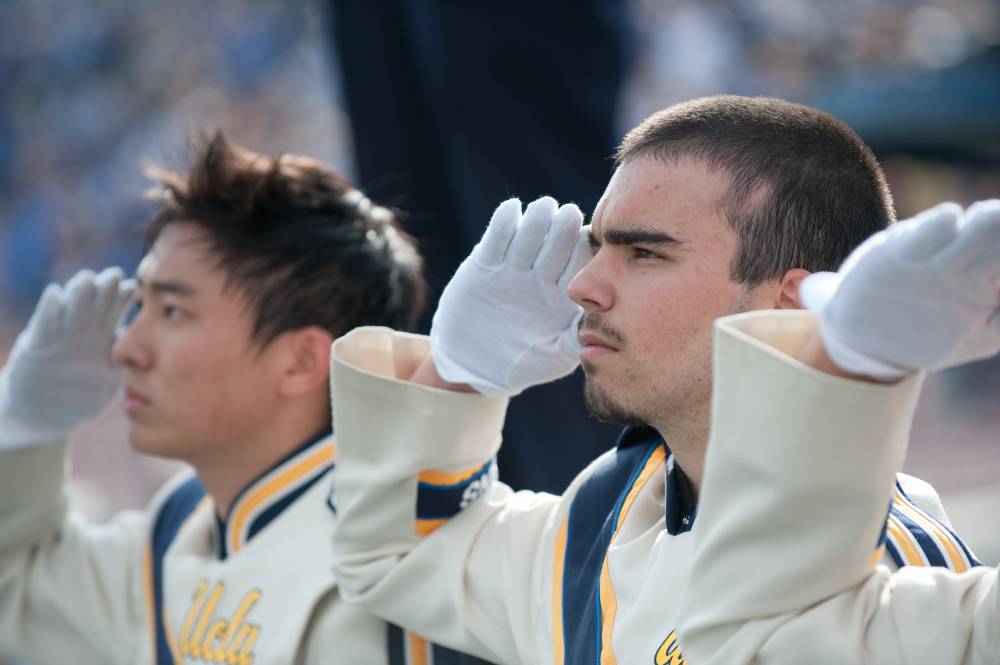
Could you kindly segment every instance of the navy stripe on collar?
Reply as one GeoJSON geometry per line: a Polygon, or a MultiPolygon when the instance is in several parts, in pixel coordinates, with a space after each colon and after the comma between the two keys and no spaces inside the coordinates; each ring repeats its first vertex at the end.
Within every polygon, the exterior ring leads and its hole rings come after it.
{"type": "MultiPolygon", "coordinates": [[[[671,535],[676,535],[690,531],[693,526],[697,511],[697,504],[691,482],[677,463],[666,443],[663,443],[667,454],[665,496],[665,516],[667,532],[671,535]]],[[[629,426],[623,430],[616,445],[619,450],[639,446],[646,446],[662,441],[659,433],[651,425],[629,426]]]]}
{"type": "Polygon", "coordinates": [[[216,547],[219,557],[224,559],[233,554],[291,505],[332,468],[333,451],[332,430],[328,428],[297,447],[258,476],[241,491],[229,509],[225,520],[216,519],[216,547]]]}
{"type": "Polygon", "coordinates": [[[686,475],[677,463],[672,453],[666,462],[665,505],[665,525],[669,534],[674,536],[692,530],[697,511],[697,505],[692,486],[686,475]]]}
{"type": "Polygon", "coordinates": [[[615,446],[621,448],[625,448],[633,446],[646,445],[660,440],[660,435],[652,426],[646,425],[626,427],[620,434],[615,446]]]}

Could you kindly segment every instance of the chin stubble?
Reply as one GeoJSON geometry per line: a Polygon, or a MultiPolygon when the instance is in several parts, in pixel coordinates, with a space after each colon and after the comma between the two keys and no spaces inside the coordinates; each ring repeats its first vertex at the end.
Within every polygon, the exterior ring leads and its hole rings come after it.
{"type": "Polygon", "coordinates": [[[591,415],[602,422],[630,426],[645,424],[645,420],[637,414],[615,400],[596,384],[591,378],[585,367],[585,374],[584,397],[587,408],[591,415]]]}

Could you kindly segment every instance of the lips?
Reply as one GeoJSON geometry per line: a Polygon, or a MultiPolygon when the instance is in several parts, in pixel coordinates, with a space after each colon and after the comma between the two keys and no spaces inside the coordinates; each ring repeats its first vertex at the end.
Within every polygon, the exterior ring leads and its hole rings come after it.
{"type": "Polygon", "coordinates": [[[611,342],[602,337],[593,333],[586,332],[579,334],[579,341],[582,347],[593,346],[603,347],[613,350],[618,350],[616,346],[611,342]]]}
{"type": "Polygon", "coordinates": [[[616,353],[619,349],[611,342],[600,336],[593,333],[581,333],[578,338],[581,345],[581,361],[592,360],[612,353],[616,353]]]}
{"type": "Polygon", "coordinates": [[[127,386],[124,395],[124,408],[127,414],[132,414],[148,407],[151,402],[147,397],[135,389],[127,386]]]}

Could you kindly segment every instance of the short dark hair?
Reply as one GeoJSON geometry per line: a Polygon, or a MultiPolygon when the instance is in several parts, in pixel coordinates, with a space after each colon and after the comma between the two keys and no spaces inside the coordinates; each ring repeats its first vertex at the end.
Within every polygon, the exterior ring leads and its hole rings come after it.
{"type": "Polygon", "coordinates": [[[341,175],[315,159],[291,155],[268,157],[245,150],[219,132],[193,140],[190,164],[186,173],[149,166],[146,173],[156,184],[150,195],[161,206],[145,233],[145,250],[149,250],[166,225],[190,221],[205,231],[210,250],[227,276],[227,287],[237,287],[246,298],[254,317],[252,338],[263,347],[284,332],[316,324],[337,337],[360,325],[382,325],[411,330],[423,308],[427,291],[422,260],[411,237],[402,231],[392,210],[375,204],[341,175]]]}
{"type": "Polygon", "coordinates": [[[730,186],[719,206],[738,236],[737,252],[729,273],[734,281],[753,287],[770,279],[780,278],[788,269],[803,268],[812,271],[835,270],[863,240],[894,221],[893,201],[883,173],[873,153],[849,127],[830,115],[816,109],[778,99],[731,96],[713,96],[678,104],[650,116],[626,135],[615,156],[618,166],[637,157],[652,156],[668,162],[684,155],[696,158],[730,175],[730,186]]]}

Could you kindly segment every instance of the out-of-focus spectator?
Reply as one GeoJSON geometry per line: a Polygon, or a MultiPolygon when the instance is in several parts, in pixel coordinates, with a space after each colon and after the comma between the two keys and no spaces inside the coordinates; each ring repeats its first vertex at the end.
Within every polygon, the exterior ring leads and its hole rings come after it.
{"type": "MultiPolygon", "coordinates": [[[[620,0],[576,0],[572,2],[411,0],[329,0],[332,41],[338,55],[361,185],[376,199],[398,202],[407,214],[407,228],[422,244],[432,285],[441,289],[481,236],[495,206],[511,196],[519,196],[525,204],[546,193],[591,213],[611,175],[610,158],[620,137],[615,124],[617,105],[631,50],[631,15],[620,0]]],[[[561,492],[581,469],[613,443],[618,428],[598,423],[587,414],[582,398],[582,377],[579,371],[566,379],[529,390],[511,402],[504,430],[505,445],[499,453],[500,478],[516,488],[561,492]]],[[[437,292],[422,326],[428,330],[437,292]]]]}

